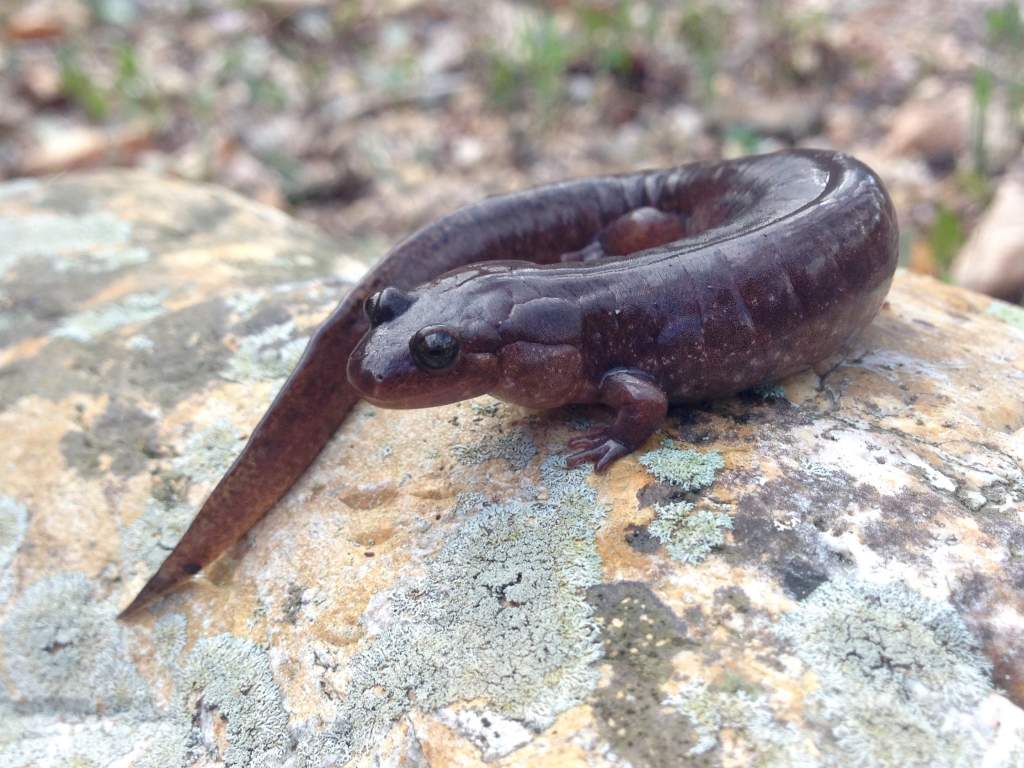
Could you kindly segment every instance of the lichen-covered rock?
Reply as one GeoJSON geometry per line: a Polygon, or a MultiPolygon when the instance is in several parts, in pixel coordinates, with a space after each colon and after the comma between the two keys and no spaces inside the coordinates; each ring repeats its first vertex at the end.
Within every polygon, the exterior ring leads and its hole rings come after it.
{"type": "Polygon", "coordinates": [[[363,765],[706,765],[1021,766],[1024,748],[1024,311],[923,278],[900,274],[881,316],[842,355],[804,374],[729,400],[673,411],[659,436],[602,476],[564,468],[559,458],[567,438],[604,414],[580,407],[539,415],[485,398],[436,410],[386,412],[361,405],[300,483],[234,551],[187,587],[125,624],[114,617],[170,548],[269,402],[310,334],[360,269],[351,252],[282,216],[217,190],[119,173],[0,185],[0,699],[0,765],[278,766],[363,765]]]}

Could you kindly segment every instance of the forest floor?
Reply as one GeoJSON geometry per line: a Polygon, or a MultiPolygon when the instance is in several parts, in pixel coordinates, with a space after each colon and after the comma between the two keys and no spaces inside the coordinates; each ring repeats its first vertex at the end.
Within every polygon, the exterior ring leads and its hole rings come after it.
{"type": "Polygon", "coordinates": [[[904,264],[948,279],[955,258],[1006,181],[1021,171],[1024,33],[1017,3],[934,0],[749,0],[508,2],[380,0],[25,0],[0,13],[0,178],[50,175],[80,168],[126,165],[223,185],[322,225],[354,253],[371,260],[421,224],[482,196],[575,176],[623,171],[800,146],[830,147],[854,153],[872,165],[887,182],[900,215],[904,264]]]}

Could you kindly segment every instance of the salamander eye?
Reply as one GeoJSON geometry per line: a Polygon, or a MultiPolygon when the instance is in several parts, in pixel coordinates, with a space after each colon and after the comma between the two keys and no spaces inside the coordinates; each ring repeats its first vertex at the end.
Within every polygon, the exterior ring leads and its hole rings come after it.
{"type": "Polygon", "coordinates": [[[441,328],[429,327],[421,330],[414,335],[410,341],[410,350],[414,360],[419,367],[429,370],[437,371],[449,368],[456,362],[459,352],[459,345],[456,339],[447,331],[441,328]]]}

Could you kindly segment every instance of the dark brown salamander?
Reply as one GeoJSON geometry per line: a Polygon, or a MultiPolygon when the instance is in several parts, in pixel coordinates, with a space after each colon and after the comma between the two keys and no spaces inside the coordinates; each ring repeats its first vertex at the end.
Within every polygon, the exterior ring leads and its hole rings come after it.
{"type": "Polygon", "coordinates": [[[720,397],[802,370],[829,355],[876,314],[890,285],[897,260],[897,226],[892,205],[877,175],[852,157],[826,151],[793,151],[718,163],[563,183],[487,200],[458,211],[421,230],[399,245],[355,287],[314,336],[301,360],[234,463],[210,495],[180,542],[124,613],[179,585],[230,547],[285,494],[315,458],[359,398],[391,409],[436,406],[487,393],[529,407],[548,408],[568,403],[605,403],[617,412],[610,426],[571,441],[570,464],[594,461],[598,472],[641,445],[663,421],[668,404],[720,397]]]}

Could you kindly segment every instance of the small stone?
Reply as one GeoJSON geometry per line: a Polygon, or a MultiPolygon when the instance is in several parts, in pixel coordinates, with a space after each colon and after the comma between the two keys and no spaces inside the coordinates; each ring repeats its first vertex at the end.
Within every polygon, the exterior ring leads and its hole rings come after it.
{"type": "Polygon", "coordinates": [[[803,600],[828,579],[828,575],[815,565],[801,558],[795,558],[786,563],[783,573],[783,583],[787,593],[797,600],[803,600]]]}
{"type": "Polygon", "coordinates": [[[738,88],[735,92],[712,107],[711,112],[714,122],[726,127],[739,124],[748,127],[757,135],[794,140],[811,134],[822,121],[824,99],[821,94],[813,93],[790,92],[768,95],[745,88],[738,88]]]}
{"type": "MultiPolygon", "coordinates": [[[[947,83],[927,79],[917,90],[914,96],[901,105],[893,116],[889,131],[882,143],[882,152],[891,157],[912,154],[922,155],[933,168],[950,168],[973,162],[975,102],[971,89],[965,86],[950,88],[947,83]]],[[[987,170],[992,171],[1004,168],[1020,148],[1020,140],[1013,115],[1004,99],[999,95],[992,99],[986,112],[984,142],[987,170]]]]}
{"type": "Polygon", "coordinates": [[[88,10],[82,3],[75,0],[32,0],[16,10],[7,17],[6,26],[7,35],[16,40],[24,40],[61,37],[83,28],[88,20],[88,10]]]}
{"type": "Polygon", "coordinates": [[[934,163],[956,158],[966,150],[970,135],[971,99],[970,91],[964,88],[949,89],[936,81],[926,81],[918,90],[917,94],[902,105],[893,116],[891,126],[883,144],[883,151],[890,155],[921,154],[934,163]]]}
{"type": "Polygon", "coordinates": [[[41,175],[90,166],[103,162],[113,164],[122,163],[149,146],[153,138],[153,130],[148,124],[138,123],[100,128],[61,121],[41,121],[35,128],[32,142],[25,152],[17,172],[25,175],[41,175]]]}
{"type": "Polygon", "coordinates": [[[279,208],[285,205],[285,197],[281,187],[281,178],[252,154],[239,150],[231,153],[225,165],[221,170],[221,176],[227,184],[259,202],[279,208]]]}
{"type": "Polygon", "coordinates": [[[999,187],[994,199],[954,261],[952,275],[955,282],[963,286],[1007,301],[1016,302],[1024,300],[1024,192],[1024,162],[1017,172],[1005,178],[999,187]]]}
{"type": "Polygon", "coordinates": [[[60,99],[63,95],[63,85],[59,67],[53,57],[41,57],[24,63],[21,68],[20,79],[21,90],[37,104],[44,105],[50,104],[60,99]]]}

